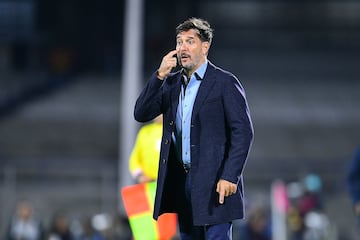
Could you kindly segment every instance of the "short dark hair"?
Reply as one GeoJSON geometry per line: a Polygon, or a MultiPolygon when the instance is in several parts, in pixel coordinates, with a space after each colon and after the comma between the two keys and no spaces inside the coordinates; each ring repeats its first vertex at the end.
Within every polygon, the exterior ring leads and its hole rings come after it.
{"type": "Polygon", "coordinates": [[[180,34],[179,33],[193,29],[197,30],[200,40],[204,42],[206,41],[210,43],[212,42],[213,34],[213,30],[210,25],[207,21],[200,18],[194,18],[194,17],[188,19],[182,23],[177,26],[176,31],[176,35],[180,34]]]}

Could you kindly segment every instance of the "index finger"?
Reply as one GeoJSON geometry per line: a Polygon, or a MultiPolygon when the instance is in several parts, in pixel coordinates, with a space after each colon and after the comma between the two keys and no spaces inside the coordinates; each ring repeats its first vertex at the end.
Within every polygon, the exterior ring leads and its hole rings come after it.
{"type": "Polygon", "coordinates": [[[165,56],[167,57],[171,57],[176,54],[177,54],[177,50],[176,49],[171,51],[165,56]]]}
{"type": "Polygon", "coordinates": [[[219,203],[222,204],[224,203],[225,190],[221,189],[219,193],[219,203]]]}

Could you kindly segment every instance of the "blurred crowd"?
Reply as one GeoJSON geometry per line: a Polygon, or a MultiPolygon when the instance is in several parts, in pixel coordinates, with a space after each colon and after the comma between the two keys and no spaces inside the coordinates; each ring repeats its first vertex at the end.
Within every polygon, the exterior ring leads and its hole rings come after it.
{"type": "MultiPolygon", "coordinates": [[[[286,231],[285,235],[287,240],[323,240],[338,239],[336,229],[332,226],[330,221],[324,210],[324,205],[321,192],[322,188],[322,182],[320,177],[315,174],[307,174],[298,181],[290,182],[286,184],[286,207],[284,217],[286,231]]],[[[247,214],[247,218],[241,222],[236,228],[234,233],[235,239],[246,240],[274,240],[272,232],[274,230],[272,224],[271,207],[268,200],[263,204],[255,204],[249,207],[247,214]]]]}
{"type": "Polygon", "coordinates": [[[289,204],[287,214],[287,221],[290,238],[292,240],[321,240],[332,239],[336,233],[332,232],[332,227],[328,218],[324,210],[324,205],[321,192],[322,188],[322,182],[319,176],[315,174],[308,174],[299,182],[295,182],[289,183],[287,188],[289,204]]]}
{"type": "Polygon", "coordinates": [[[49,224],[44,224],[42,220],[37,215],[30,201],[20,201],[17,205],[14,213],[9,222],[5,232],[4,240],[116,240],[127,240],[132,239],[130,228],[126,218],[118,216],[114,218],[107,214],[100,214],[92,216],[88,216],[81,219],[71,219],[67,214],[60,212],[54,214],[49,224]]]}
{"type": "MultiPolygon", "coordinates": [[[[33,207],[29,201],[20,201],[17,205],[14,213],[7,226],[4,239],[7,240],[115,240],[128,240],[133,238],[127,217],[118,216],[114,218],[108,214],[101,214],[85,217],[81,219],[72,219],[62,211],[54,214],[48,224],[44,224],[35,212],[33,207]]],[[[288,240],[322,240],[337,239],[335,230],[328,218],[324,210],[324,204],[321,192],[322,186],[322,182],[319,176],[315,174],[308,174],[299,181],[291,182],[286,184],[287,202],[285,215],[286,229],[286,235],[288,240]]],[[[273,240],[272,228],[271,201],[266,200],[261,204],[253,204],[249,202],[246,219],[240,221],[235,224],[233,230],[234,240],[273,240]]]]}

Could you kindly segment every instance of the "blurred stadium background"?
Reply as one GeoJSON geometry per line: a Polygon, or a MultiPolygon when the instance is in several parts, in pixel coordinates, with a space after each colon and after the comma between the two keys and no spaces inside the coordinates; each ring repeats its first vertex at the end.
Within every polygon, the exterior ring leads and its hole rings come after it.
{"type": "MultiPolygon", "coordinates": [[[[195,16],[207,19],[215,29],[215,38],[208,58],[218,65],[235,73],[245,86],[255,127],[255,140],[245,172],[246,191],[251,201],[269,201],[271,183],[279,178],[287,183],[299,181],[307,174],[316,173],[322,181],[322,196],[325,212],[338,231],[339,239],[356,239],[356,226],[345,184],[347,167],[360,138],[360,2],[355,0],[282,0],[272,1],[198,0],[160,1],[143,1],[143,60],[141,86],[157,67],[163,55],[175,47],[175,26],[188,17],[195,16]]],[[[125,8],[125,0],[90,0],[86,1],[66,0],[0,0],[0,235],[4,233],[17,201],[23,199],[30,199],[46,226],[55,212],[61,211],[73,219],[104,213],[121,218],[119,210],[119,181],[128,170],[123,168],[128,160],[121,151],[123,113],[121,95],[123,85],[125,8]]]]}

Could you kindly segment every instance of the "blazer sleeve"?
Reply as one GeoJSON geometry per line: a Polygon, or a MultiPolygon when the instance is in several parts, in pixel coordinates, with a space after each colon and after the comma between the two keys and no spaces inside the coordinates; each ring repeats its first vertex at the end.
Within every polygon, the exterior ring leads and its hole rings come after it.
{"type": "Polygon", "coordinates": [[[157,78],[157,74],[155,71],[152,75],[137,99],[134,110],[134,116],[136,121],[142,122],[146,122],[151,120],[161,114],[162,94],[162,86],[165,80],[161,80],[157,78]]]}
{"type": "Polygon", "coordinates": [[[238,182],[244,168],[247,158],[253,139],[253,128],[249,110],[244,89],[238,79],[234,76],[230,76],[224,83],[224,88],[223,101],[226,121],[229,131],[228,135],[230,140],[228,152],[228,156],[225,160],[223,172],[221,178],[235,183],[238,182]]]}

